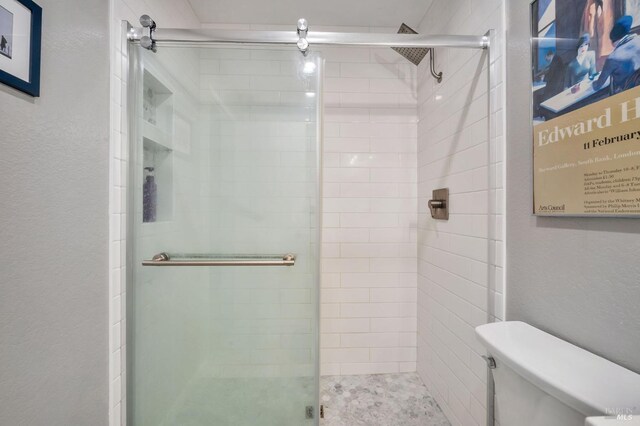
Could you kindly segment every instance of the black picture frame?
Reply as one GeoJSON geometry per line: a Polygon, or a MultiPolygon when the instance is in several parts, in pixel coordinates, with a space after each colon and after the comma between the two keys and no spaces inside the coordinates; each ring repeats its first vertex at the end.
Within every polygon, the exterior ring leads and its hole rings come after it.
{"type": "Polygon", "coordinates": [[[40,97],[40,79],[41,57],[42,16],[42,8],[31,0],[10,0],[22,5],[31,12],[30,44],[29,49],[29,82],[0,69],[0,83],[4,84],[34,97],[40,97]]]}

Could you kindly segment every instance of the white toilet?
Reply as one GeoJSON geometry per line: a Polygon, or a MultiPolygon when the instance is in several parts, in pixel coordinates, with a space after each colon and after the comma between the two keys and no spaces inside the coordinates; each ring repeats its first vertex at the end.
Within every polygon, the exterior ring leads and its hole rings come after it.
{"type": "Polygon", "coordinates": [[[496,423],[502,426],[584,426],[588,416],[603,416],[624,421],[640,418],[640,375],[522,322],[511,321],[486,324],[476,328],[476,334],[496,363],[493,373],[495,383],[496,423]]]}

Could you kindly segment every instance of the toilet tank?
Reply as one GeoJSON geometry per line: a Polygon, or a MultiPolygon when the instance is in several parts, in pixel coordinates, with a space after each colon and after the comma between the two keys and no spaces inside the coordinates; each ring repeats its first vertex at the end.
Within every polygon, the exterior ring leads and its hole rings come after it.
{"type": "Polygon", "coordinates": [[[621,415],[640,417],[640,375],[578,347],[522,322],[508,321],[486,324],[476,328],[476,335],[496,363],[493,375],[495,384],[496,424],[503,426],[584,426],[586,417],[603,415],[617,417],[621,415]]]}

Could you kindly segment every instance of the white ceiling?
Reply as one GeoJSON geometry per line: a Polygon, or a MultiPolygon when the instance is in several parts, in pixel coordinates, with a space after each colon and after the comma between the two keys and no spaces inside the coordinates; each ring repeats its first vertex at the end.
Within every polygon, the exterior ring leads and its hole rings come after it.
{"type": "Polygon", "coordinates": [[[404,22],[415,29],[431,4],[433,0],[189,0],[197,16],[202,23],[255,24],[267,24],[272,25],[291,24],[294,28],[298,18],[303,17],[307,19],[311,29],[314,25],[323,26],[359,26],[398,27],[404,22]]]}

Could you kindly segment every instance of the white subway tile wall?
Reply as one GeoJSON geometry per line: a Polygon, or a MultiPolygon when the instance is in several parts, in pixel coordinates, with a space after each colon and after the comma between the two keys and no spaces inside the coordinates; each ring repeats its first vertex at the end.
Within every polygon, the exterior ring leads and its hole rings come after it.
{"type": "Polygon", "coordinates": [[[470,50],[436,49],[436,70],[445,72],[442,84],[437,84],[430,75],[428,61],[420,65],[418,81],[418,203],[419,221],[418,254],[418,372],[453,425],[484,425],[486,413],[486,366],[481,356],[485,352],[474,336],[474,327],[492,320],[503,320],[503,241],[504,213],[503,209],[504,97],[502,44],[504,40],[504,2],[500,0],[452,0],[434,2],[420,26],[420,32],[439,34],[484,34],[490,29],[495,29],[497,38],[491,59],[492,83],[488,82],[486,53],[470,50]],[[427,205],[432,190],[442,187],[450,188],[450,219],[446,222],[432,220],[427,205]],[[489,96],[493,110],[488,114],[489,96]]]}
{"type": "MultiPolygon", "coordinates": [[[[415,370],[416,355],[417,249],[417,68],[391,49],[349,48],[321,48],[326,60],[324,96],[323,240],[321,287],[321,375],[391,373],[415,370]]],[[[395,28],[360,28],[355,31],[396,32],[395,28]]]]}
{"type": "Polygon", "coordinates": [[[209,306],[209,351],[204,367],[209,377],[267,377],[296,385],[300,390],[290,399],[299,398],[300,406],[316,394],[302,389],[315,376],[317,353],[317,268],[317,183],[318,87],[316,75],[305,76],[302,71],[305,62],[299,52],[293,49],[228,47],[200,50],[200,93],[203,111],[202,123],[206,123],[211,154],[209,163],[212,186],[210,193],[211,244],[213,252],[232,253],[295,253],[297,257],[295,268],[214,268],[210,276],[212,297],[209,306]]]}

